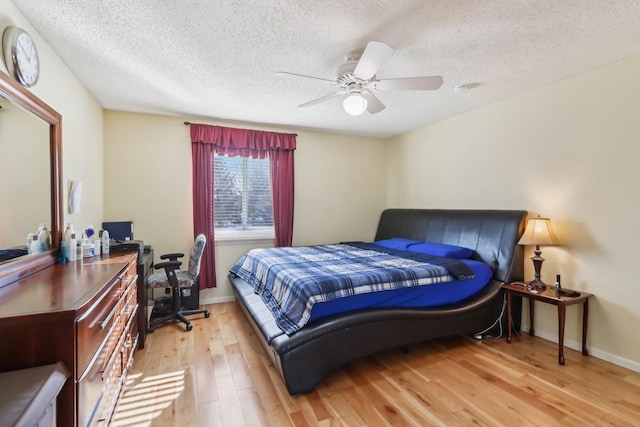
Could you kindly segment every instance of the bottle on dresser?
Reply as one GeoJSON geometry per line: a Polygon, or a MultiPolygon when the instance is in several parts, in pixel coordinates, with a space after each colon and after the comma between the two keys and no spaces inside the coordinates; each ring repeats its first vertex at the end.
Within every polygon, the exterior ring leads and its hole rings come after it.
{"type": "Polygon", "coordinates": [[[38,252],[44,252],[49,249],[50,245],[50,239],[48,230],[45,224],[41,222],[38,229],[37,236],[39,243],[39,247],[38,252]]]}
{"type": "Polygon", "coordinates": [[[77,244],[76,235],[75,233],[71,233],[68,248],[69,257],[69,261],[76,261],[77,259],[77,244]]]}
{"type": "Polygon", "coordinates": [[[71,236],[75,233],[73,228],[73,224],[72,223],[68,223],[63,236],[63,241],[65,242],[66,250],[67,253],[65,258],[68,260],[72,260],[70,255],[73,250],[75,250],[75,245],[71,245],[71,236]]]}
{"type": "Polygon", "coordinates": [[[96,234],[95,233],[93,242],[94,244],[94,254],[95,256],[99,256],[101,253],[101,242],[100,238],[98,234],[96,234]]]}
{"type": "Polygon", "coordinates": [[[106,230],[102,230],[101,241],[102,239],[102,253],[105,254],[109,254],[110,238],[108,230],[104,229],[106,230]]]}

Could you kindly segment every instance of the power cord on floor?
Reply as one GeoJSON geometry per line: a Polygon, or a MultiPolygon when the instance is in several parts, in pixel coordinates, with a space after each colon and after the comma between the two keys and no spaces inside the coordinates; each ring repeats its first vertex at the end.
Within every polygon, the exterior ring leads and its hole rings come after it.
{"type": "Polygon", "coordinates": [[[503,299],[501,311],[497,319],[489,327],[484,330],[473,335],[475,339],[480,340],[487,338],[498,338],[502,337],[503,333],[503,329],[502,320],[505,310],[506,306],[506,293],[503,294],[503,299]],[[497,325],[499,325],[499,331],[500,331],[498,336],[488,335],[484,335],[489,331],[497,325]]]}

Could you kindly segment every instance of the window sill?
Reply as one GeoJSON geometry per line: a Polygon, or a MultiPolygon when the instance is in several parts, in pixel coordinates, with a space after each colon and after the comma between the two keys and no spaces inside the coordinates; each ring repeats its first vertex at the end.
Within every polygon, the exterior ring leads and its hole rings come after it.
{"type": "Polygon", "coordinates": [[[235,245],[258,244],[271,243],[273,244],[275,236],[274,237],[273,231],[265,231],[262,230],[258,231],[215,231],[215,242],[220,244],[235,245]]]}

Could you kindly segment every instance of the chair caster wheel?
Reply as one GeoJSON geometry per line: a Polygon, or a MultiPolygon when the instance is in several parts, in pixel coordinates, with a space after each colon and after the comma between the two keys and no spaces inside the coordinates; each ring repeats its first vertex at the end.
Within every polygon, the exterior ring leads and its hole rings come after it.
{"type": "Polygon", "coordinates": [[[153,333],[155,331],[155,327],[149,327],[148,329],[148,333],[153,333]]]}
{"type": "Polygon", "coordinates": [[[187,324],[186,326],[186,330],[189,331],[191,331],[193,327],[192,326],[191,324],[187,324]]]}
{"type": "Polygon", "coordinates": [[[209,318],[210,316],[210,312],[206,311],[204,314],[205,319],[206,318],[209,318]]]}

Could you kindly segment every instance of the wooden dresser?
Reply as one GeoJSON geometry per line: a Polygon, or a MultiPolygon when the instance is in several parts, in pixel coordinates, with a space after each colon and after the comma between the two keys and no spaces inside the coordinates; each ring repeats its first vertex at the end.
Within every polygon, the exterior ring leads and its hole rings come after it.
{"type": "Polygon", "coordinates": [[[72,374],[58,397],[58,426],[107,425],[115,409],[132,362],[138,339],[137,253],[117,253],[82,260],[66,264],[56,264],[0,289],[0,372],[63,362],[72,374]]]}

